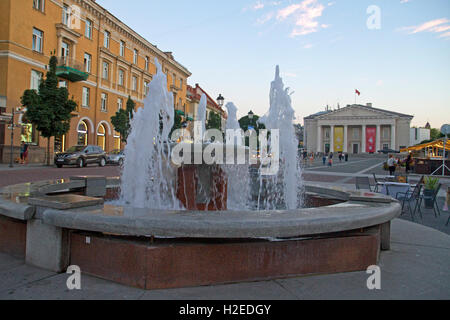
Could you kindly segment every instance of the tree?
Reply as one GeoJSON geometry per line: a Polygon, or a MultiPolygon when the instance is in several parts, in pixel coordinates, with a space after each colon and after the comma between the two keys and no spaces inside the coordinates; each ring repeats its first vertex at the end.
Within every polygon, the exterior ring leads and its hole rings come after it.
{"type": "Polygon", "coordinates": [[[111,117],[111,122],[116,132],[120,134],[122,141],[126,143],[130,130],[131,125],[130,124],[131,119],[133,119],[133,113],[135,109],[135,103],[129,95],[126,105],[126,109],[120,109],[115,115],[111,117]]]}
{"type": "MultiPolygon", "coordinates": [[[[266,128],[264,124],[259,123],[258,121],[260,117],[254,114],[252,119],[250,119],[248,115],[238,120],[241,128],[246,133],[249,129],[249,127],[254,129],[256,132],[257,136],[259,136],[259,130],[264,129],[266,128]]],[[[245,145],[249,147],[249,137],[245,137],[245,145]]],[[[259,149],[259,140],[257,140],[257,145],[259,149]]]]}
{"type": "Polygon", "coordinates": [[[58,88],[58,79],[56,73],[57,59],[55,56],[51,56],[49,64],[49,70],[46,75],[46,79],[41,82],[39,86],[39,91],[33,90],[25,90],[21,100],[22,105],[27,109],[25,116],[27,120],[36,126],[36,128],[44,138],[47,138],[47,165],[50,165],[50,137],[61,136],[65,134],[69,131],[71,118],[73,117],[72,112],[76,110],[77,106],[76,102],[68,98],[69,94],[67,88],[63,87],[58,88]]]}
{"type": "Polygon", "coordinates": [[[220,115],[212,111],[209,113],[209,117],[205,127],[206,127],[207,130],[212,129],[216,129],[221,130],[222,124],[222,123],[220,115]]]}
{"type": "Polygon", "coordinates": [[[433,141],[443,137],[445,136],[440,132],[440,129],[432,128],[430,131],[430,139],[433,141]]]}

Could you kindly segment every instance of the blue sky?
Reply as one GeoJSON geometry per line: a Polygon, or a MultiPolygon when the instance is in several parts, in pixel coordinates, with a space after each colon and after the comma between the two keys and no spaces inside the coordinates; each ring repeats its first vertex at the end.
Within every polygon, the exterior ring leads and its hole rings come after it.
{"type": "Polygon", "coordinates": [[[427,121],[438,128],[445,123],[450,123],[450,0],[323,0],[232,0],[224,1],[202,0],[189,1],[185,0],[96,0],[103,6],[160,49],[173,52],[176,59],[193,73],[187,82],[191,85],[198,83],[215,98],[220,92],[227,100],[235,103],[239,110],[238,115],[242,116],[251,109],[259,115],[268,111],[270,83],[273,79],[276,65],[280,65],[282,75],[285,85],[295,92],[292,99],[298,122],[303,123],[303,117],[322,110],[327,104],[333,107],[355,103],[354,90],[358,89],[362,93],[357,102],[363,104],[370,102],[376,107],[414,115],[413,125],[424,126],[427,121]],[[379,20],[372,20],[374,11],[367,12],[368,8],[374,5],[380,10],[379,20]],[[367,20],[379,22],[380,29],[368,28],[367,20]]]}

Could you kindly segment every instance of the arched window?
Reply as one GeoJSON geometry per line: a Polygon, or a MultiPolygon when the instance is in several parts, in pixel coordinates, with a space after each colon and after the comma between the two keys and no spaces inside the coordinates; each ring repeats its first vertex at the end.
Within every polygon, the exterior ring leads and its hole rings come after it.
{"type": "Polygon", "coordinates": [[[102,123],[98,126],[97,135],[97,145],[103,149],[104,150],[105,150],[106,144],[105,128],[102,123]]]}
{"type": "Polygon", "coordinates": [[[87,145],[88,143],[88,128],[85,122],[83,121],[81,121],[78,126],[77,130],[78,134],[78,145],[87,145]]]}
{"type": "Polygon", "coordinates": [[[115,131],[114,132],[114,149],[116,150],[120,150],[121,148],[121,138],[119,133],[115,131]]]}

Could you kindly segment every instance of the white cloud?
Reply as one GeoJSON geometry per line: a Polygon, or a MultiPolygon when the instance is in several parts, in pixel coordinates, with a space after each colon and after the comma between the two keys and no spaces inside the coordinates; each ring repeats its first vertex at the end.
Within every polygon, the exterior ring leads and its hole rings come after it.
{"type": "Polygon", "coordinates": [[[410,2],[410,0],[401,0],[400,3],[402,4],[410,2]]]}
{"type": "Polygon", "coordinates": [[[314,45],[312,44],[305,44],[303,47],[303,48],[308,49],[312,48],[314,45]]]}
{"type": "Polygon", "coordinates": [[[284,8],[279,10],[276,17],[278,21],[284,21],[289,19],[294,22],[294,27],[289,36],[293,37],[305,35],[312,33],[317,32],[322,28],[326,28],[330,25],[323,24],[319,24],[317,19],[322,16],[323,11],[325,10],[325,6],[320,3],[316,0],[304,0],[299,3],[292,4],[284,8]]]}
{"type": "Polygon", "coordinates": [[[446,18],[442,18],[429,21],[417,26],[412,26],[400,28],[399,31],[405,31],[411,34],[415,34],[423,32],[437,33],[440,34],[437,38],[448,38],[450,34],[449,29],[450,31],[450,21],[446,18]]]}
{"type": "Polygon", "coordinates": [[[376,82],[376,86],[378,87],[383,86],[384,83],[383,80],[379,80],[376,82]]]}
{"type": "Polygon", "coordinates": [[[259,1],[253,5],[252,9],[255,10],[259,10],[264,8],[265,6],[264,4],[259,1]]]}

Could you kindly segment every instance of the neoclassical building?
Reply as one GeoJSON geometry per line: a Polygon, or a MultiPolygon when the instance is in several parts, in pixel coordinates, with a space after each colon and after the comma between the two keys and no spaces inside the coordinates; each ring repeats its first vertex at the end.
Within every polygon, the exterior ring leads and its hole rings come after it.
{"type": "Polygon", "coordinates": [[[410,144],[410,126],[413,116],[382,109],[375,108],[369,103],[365,105],[354,104],[335,110],[328,110],[317,113],[304,118],[305,134],[305,147],[308,152],[344,152],[352,154],[369,153],[375,153],[379,150],[384,149],[391,149],[398,150],[407,146],[410,144]]]}

